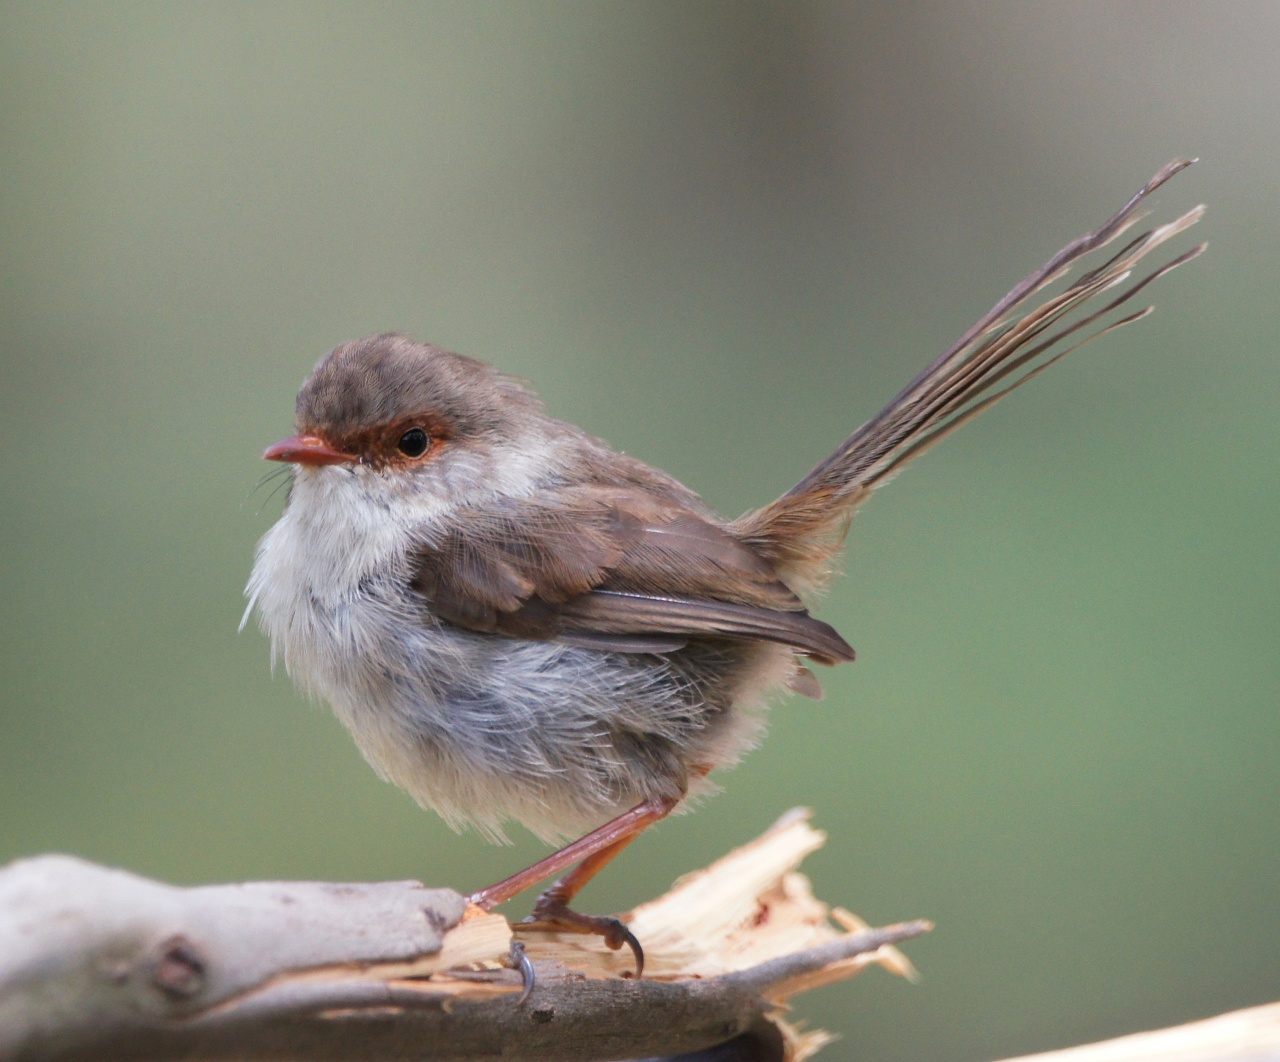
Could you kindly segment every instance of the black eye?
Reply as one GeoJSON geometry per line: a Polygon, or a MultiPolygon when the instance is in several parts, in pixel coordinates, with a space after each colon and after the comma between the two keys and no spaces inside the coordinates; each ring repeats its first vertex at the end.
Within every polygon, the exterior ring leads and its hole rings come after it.
{"type": "Polygon", "coordinates": [[[408,430],[401,436],[398,442],[398,449],[408,457],[415,458],[420,456],[426,452],[430,444],[430,439],[428,435],[423,429],[414,427],[408,430]]]}

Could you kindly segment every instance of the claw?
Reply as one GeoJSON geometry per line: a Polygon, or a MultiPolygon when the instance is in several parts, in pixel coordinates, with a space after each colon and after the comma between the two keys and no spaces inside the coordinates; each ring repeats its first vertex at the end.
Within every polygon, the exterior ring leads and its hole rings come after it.
{"type": "Polygon", "coordinates": [[[528,999],[536,985],[536,972],[523,943],[513,939],[506,961],[510,967],[520,972],[522,981],[522,991],[516,1003],[517,1007],[522,1006],[528,999]]]}
{"type": "Polygon", "coordinates": [[[645,959],[643,948],[638,939],[624,923],[615,918],[609,918],[602,934],[606,944],[611,950],[619,950],[624,944],[628,946],[632,952],[636,963],[636,968],[633,977],[637,979],[642,977],[645,959]]]}

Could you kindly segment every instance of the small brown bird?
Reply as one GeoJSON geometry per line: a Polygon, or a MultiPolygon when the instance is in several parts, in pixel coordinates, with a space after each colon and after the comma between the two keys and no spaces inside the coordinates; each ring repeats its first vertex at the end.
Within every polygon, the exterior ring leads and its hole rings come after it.
{"type": "MultiPolygon", "coordinates": [[[[628,942],[642,965],[641,946],[618,920],[577,914],[567,906],[582,886],[643,829],[703,787],[708,772],[736,761],[757,740],[767,700],[787,689],[818,698],[822,690],[808,666],[853,660],[853,648],[805,605],[823,588],[855,507],[913,457],[1063,355],[1054,345],[1116,308],[1157,277],[1202,251],[1200,246],[1124,288],[1138,259],[1200,219],[1202,207],[1132,239],[1114,255],[1026,313],[1023,305],[1085,255],[1115,240],[1135,222],[1139,203],[1189,162],[1168,164],[1105,225],[1070,244],[1024,281],[784,496],[733,521],[721,520],[677,480],[548,415],[524,385],[482,363],[400,335],[379,335],[342,345],[321,360],[298,394],[295,435],[268,448],[263,457],[294,465],[287,509],[261,542],[247,594],[277,652],[302,688],[329,701],[375,769],[456,826],[470,822],[492,839],[513,819],[545,839],[591,831],[538,864],[471,896],[486,909],[573,866],[534,906],[535,917],[603,934],[612,948],[628,942]],[[1104,293],[1102,308],[1067,317],[1104,293]]],[[[1109,324],[1097,335],[1147,314],[1145,309],[1109,324]]]]}

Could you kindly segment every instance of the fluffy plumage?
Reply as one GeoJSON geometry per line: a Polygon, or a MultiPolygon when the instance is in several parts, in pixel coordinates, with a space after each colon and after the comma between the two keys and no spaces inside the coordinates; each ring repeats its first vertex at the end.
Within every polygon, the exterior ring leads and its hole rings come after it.
{"type": "Polygon", "coordinates": [[[548,839],[587,829],[646,799],[679,801],[698,789],[707,770],[732,763],[756,739],[767,699],[789,687],[813,696],[821,691],[805,664],[851,661],[854,651],[830,626],[810,615],[802,599],[822,588],[855,505],[915,455],[1041,369],[1053,344],[1122,302],[1195,249],[1072,325],[1065,315],[1125,281],[1137,259],[1199,219],[1198,210],[1134,239],[1112,258],[1016,320],[1011,314],[1079,258],[1114,239],[1132,223],[1138,202],[1184,165],[1168,166],[1103,227],[1072,244],[1023,283],[785,496],[737,521],[720,521],[686,486],[547,414],[525,386],[484,364],[399,335],[379,335],[338,347],[320,362],[298,395],[296,467],[286,511],[262,541],[247,593],[274,648],[301,686],[330,703],[376,769],[457,826],[470,822],[492,839],[513,819],[548,839]],[[430,443],[420,454],[404,433],[417,432],[430,443]]]}

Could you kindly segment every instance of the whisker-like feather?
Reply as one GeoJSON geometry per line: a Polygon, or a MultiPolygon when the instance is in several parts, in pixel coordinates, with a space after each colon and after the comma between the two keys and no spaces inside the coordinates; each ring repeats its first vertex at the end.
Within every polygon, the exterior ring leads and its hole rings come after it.
{"type": "Polygon", "coordinates": [[[267,485],[275,481],[275,486],[267,495],[255,512],[259,515],[279,491],[290,483],[292,468],[288,465],[282,464],[275,467],[263,475],[251,491],[244,497],[245,504],[259,491],[267,485]]]}

